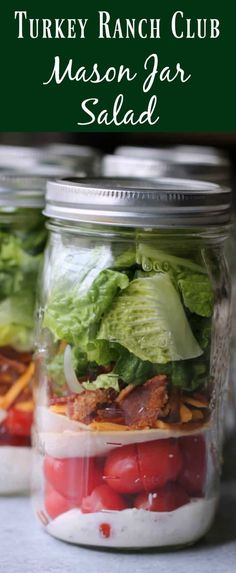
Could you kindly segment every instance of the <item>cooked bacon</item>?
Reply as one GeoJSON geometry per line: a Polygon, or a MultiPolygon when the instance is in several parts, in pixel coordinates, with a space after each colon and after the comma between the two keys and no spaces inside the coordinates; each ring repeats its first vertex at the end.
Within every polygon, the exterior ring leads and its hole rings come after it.
{"type": "Polygon", "coordinates": [[[163,375],[158,375],[146,382],[144,385],[136,387],[133,391],[120,402],[120,407],[124,416],[125,424],[135,429],[141,429],[147,427],[155,427],[156,420],[160,417],[168,401],[167,384],[167,378],[163,375]]]}
{"type": "Polygon", "coordinates": [[[114,390],[106,389],[97,389],[95,390],[85,390],[75,398],[74,402],[69,402],[67,408],[67,413],[71,419],[79,421],[86,423],[91,421],[91,416],[96,414],[97,409],[98,410],[99,406],[106,405],[113,402],[117,394],[114,390]]]}
{"type": "Polygon", "coordinates": [[[2,354],[0,354],[0,371],[5,371],[9,369],[10,369],[17,372],[17,373],[21,374],[24,372],[26,368],[25,364],[23,364],[20,362],[7,357],[2,354]]]}
{"type": "Polygon", "coordinates": [[[116,401],[118,403],[122,402],[135,388],[136,387],[132,384],[129,384],[129,385],[122,389],[117,398],[116,401]]]}
{"type": "Polygon", "coordinates": [[[170,423],[177,423],[181,421],[180,414],[180,394],[179,390],[173,389],[169,397],[167,407],[160,417],[161,419],[165,419],[165,422],[170,423]]]}
{"type": "Polygon", "coordinates": [[[0,347],[0,351],[1,355],[17,362],[18,362],[22,363],[26,365],[30,363],[32,359],[32,353],[28,352],[19,352],[12,348],[13,347],[6,346],[4,347],[0,347]]]}
{"type": "Polygon", "coordinates": [[[124,424],[124,416],[121,410],[118,405],[119,404],[113,403],[109,404],[102,408],[97,410],[96,416],[96,420],[100,422],[109,422],[115,424],[124,424]]]}

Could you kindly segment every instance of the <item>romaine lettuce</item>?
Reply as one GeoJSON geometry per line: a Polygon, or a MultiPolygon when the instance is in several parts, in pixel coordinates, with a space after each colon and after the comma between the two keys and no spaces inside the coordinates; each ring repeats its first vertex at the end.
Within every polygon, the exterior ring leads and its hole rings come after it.
{"type": "Polygon", "coordinates": [[[55,340],[64,339],[70,344],[77,345],[83,351],[87,351],[88,342],[95,340],[98,326],[101,319],[112,303],[113,299],[119,291],[127,287],[130,282],[125,274],[114,271],[108,269],[101,272],[93,282],[89,290],[82,295],[80,291],[84,291],[82,282],[77,283],[69,290],[58,290],[52,294],[45,309],[44,326],[50,329],[54,336],[55,340]]]}
{"type": "Polygon", "coordinates": [[[180,297],[167,273],[157,273],[157,276],[135,279],[114,302],[111,309],[103,319],[97,338],[119,343],[140,359],[154,363],[166,363],[170,361],[190,359],[201,355],[202,351],[193,335],[182,305],[180,297]]]}

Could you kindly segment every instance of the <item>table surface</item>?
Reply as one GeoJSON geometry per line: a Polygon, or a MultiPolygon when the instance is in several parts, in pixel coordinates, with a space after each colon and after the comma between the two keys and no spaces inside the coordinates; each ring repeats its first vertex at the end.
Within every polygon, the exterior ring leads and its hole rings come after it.
{"type": "Polygon", "coordinates": [[[225,468],[221,499],[215,523],[208,535],[194,547],[183,550],[159,553],[154,551],[142,553],[124,553],[116,551],[109,552],[87,549],[67,544],[56,540],[44,532],[33,516],[30,500],[26,498],[0,498],[0,573],[155,573],[234,573],[236,569],[236,462],[235,447],[232,454],[231,447],[227,447],[225,468]]]}

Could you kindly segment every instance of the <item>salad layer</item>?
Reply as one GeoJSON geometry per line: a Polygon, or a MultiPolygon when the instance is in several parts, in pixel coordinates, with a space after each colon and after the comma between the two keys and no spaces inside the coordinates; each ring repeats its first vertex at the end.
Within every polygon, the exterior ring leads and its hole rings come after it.
{"type": "Polygon", "coordinates": [[[213,382],[210,378],[211,323],[214,299],[213,291],[200,250],[185,258],[159,250],[155,245],[139,243],[137,247],[118,251],[106,246],[83,250],[61,247],[60,264],[51,257],[50,286],[46,302],[43,322],[44,332],[52,341],[46,364],[46,373],[48,381],[48,405],[51,411],[88,426],[96,431],[109,429],[118,430],[168,429],[175,427],[177,431],[187,427],[191,431],[207,423],[210,413],[209,407],[213,382]]]}
{"type": "Polygon", "coordinates": [[[46,239],[43,219],[39,211],[27,209],[11,214],[1,214],[2,223],[0,230],[0,445],[22,447],[30,446],[30,437],[33,414],[32,381],[34,370],[32,359],[34,320],[35,296],[37,278],[46,239]]]}

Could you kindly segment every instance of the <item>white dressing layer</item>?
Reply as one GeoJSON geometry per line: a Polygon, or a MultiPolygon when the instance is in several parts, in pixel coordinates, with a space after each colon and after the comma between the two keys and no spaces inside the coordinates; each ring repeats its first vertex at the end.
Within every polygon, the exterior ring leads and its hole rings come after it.
{"type": "Polygon", "coordinates": [[[114,512],[109,511],[87,514],[82,514],[79,509],[73,509],[57,517],[47,525],[47,532],[57,538],[72,543],[94,546],[99,546],[119,548],[128,548],[176,546],[195,542],[207,532],[213,520],[218,499],[213,498],[208,500],[198,499],[174,511],[160,513],[134,509],[130,509],[114,512]],[[104,538],[99,527],[104,523],[110,525],[110,538],[104,538]]]}
{"type": "Polygon", "coordinates": [[[65,416],[51,412],[47,407],[39,407],[37,410],[37,425],[39,444],[42,451],[53,457],[61,458],[78,457],[103,456],[116,447],[135,443],[139,443],[161,439],[166,439],[172,437],[181,437],[185,435],[192,435],[201,433],[207,431],[207,427],[190,432],[189,430],[183,431],[154,429],[146,430],[112,431],[91,431],[88,429],[84,429],[84,424],[70,420],[65,416]]]}
{"type": "Polygon", "coordinates": [[[27,447],[3,446],[0,446],[0,495],[18,494],[29,492],[30,488],[31,464],[31,460],[32,452],[31,448],[27,447]]]}

